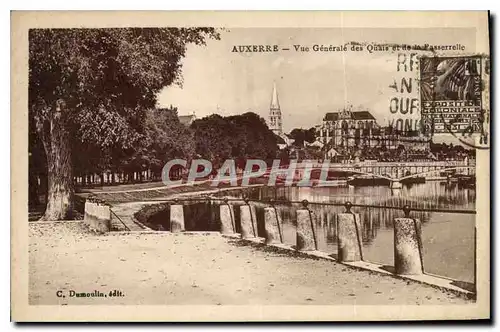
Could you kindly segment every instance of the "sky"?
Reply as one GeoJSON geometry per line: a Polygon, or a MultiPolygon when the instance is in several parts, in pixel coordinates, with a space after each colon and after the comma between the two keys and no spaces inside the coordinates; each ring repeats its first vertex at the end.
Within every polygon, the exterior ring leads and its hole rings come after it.
{"type": "Polygon", "coordinates": [[[389,106],[392,98],[402,99],[419,97],[417,86],[418,68],[408,72],[398,71],[398,52],[391,51],[367,52],[366,44],[463,44],[468,52],[473,53],[475,46],[475,29],[465,28],[416,29],[344,28],[238,28],[222,31],[220,40],[209,40],[206,46],[189,45],[183,63],[183,86],[174,85],[164,88],[158,96],[159,107],[177,106],[181,116],[195,112],[197,119],[211,114],[232,115],[252,111],[267,119],[269,112],[273,83],[277,85],[283,120],[283,128],[286,133],[295,128],[309,128],[320,123],[326,112],[333,112],[350,105],[357,109],[369,110],[380,125],[386,125],[393,119],[403,118],[420,119],[419,109],[412,114],[391,113],[389,106]],[[363,51],[331,52],[312,51],[313,45],[340,46],[350,42],[357,42],[365,46],[363,51]],[[279,52],[240,53],[232,52],[234,45],[279,45],[279,52]],[[413,79],[412,91],[400,93],[400,82],[403,77],[413,79]],[[296,52],[293,45],[309,46],[309,52],[296,52]],[[390,87],[396,81],[398,92],[390,87]]]}

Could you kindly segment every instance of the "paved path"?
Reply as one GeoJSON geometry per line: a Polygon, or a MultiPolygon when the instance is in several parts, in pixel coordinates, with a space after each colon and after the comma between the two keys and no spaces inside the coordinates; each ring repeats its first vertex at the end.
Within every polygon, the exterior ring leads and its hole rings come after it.
{"type": "Polygon", "coordinates": [[[97,236],[89,233],[82,222],[66,223],[30,223],[29,259],[30,263],[29,298],[30,304],[219,304],[227,305],[234,304],[305,304],[318,305],[341,304],[350,305],[373,304],[444,304],[466,304],[470,301],[425,285],[401,280],[364,271],[358,271],[333,262],[296,257],[275,252],[270,247],[258,248],[243,246],[239,242],[216,235],[178,235],[169,233],[114,235],[97,236]],[[98,291],[107,294],[115,289],[124,293],[123,297],[107,297],[69,298],[70,289],[79,293],[98,291]],[[55,296],[58,291],[62,291],[65,298],[55,296]]]}
{"type": "MultiPolygon", "coordinates": [[[[162,189],[147,189],[138,191],[109,193],[100,193],[97,197],[111,203],[112,216],[111,225],[113,231],[123,231],[128,230],[135,231],[148,229],[145,225],[141,224],[133,215],[145,206],[149,205],[162,203],[161,199],[172,199],[178,197],[193,196],[201,194],[211,194],[223,192],[229,190],[238,190],[242,187],[236,187],[216,188],[212,187],[207,183],[200,183],[194,186],[185,185],[174,187],[165,187],[162,189]],[[157,202],[150,200],[146,199],[154,199],[159,201],[157,202]]],[[[259,184],[255,184],[247,187],[262,186],[259,184]]]]}
{"type": "Polygon", "coordinates": [[[123,231],[127,230],[134,231],[147,230],[147,228],[138,222],[134,216],[134,214],[140,210],[145,204],[140,202],[138,203],[128,203],[118,204],[111,207],[112,212],[111,219],[111,229],[118,231],[123,231]]]}
{"type": "Polygon", "coordinates": [[[123,185],[114,187],[93,189],[79,194],[80,196],[85,198],[90,194],[111,204],[111,227],[113,231],[127,231],[125,230],[135,231],[149,229],[135,219],[134,214],[147,205],[156,204],[150,199],[158,200],[165,199],[169,199],[180,196],[184,193],[192,194],[212,189],[206,181],[199,181],[195,186],[186,184],[175,186],[165,186],[160,183],[152,183],[128,185],[123,185]]]}

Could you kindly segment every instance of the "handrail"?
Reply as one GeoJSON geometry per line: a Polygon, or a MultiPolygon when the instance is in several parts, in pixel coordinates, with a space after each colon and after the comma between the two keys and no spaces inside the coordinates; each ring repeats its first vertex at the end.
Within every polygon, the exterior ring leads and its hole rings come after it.
{"type": "Polygon", "coordinates": [[[110,208],[111,213],[121,222],[128,232],[129,230],[130,232],[130,229],[117,214],[110,208]]]}
{"type": "MultiPolygon", "coordinates": [[[[426,208],[412,207],[408,205],[402,206],[387,205],[367,204],[362,204],[352,203],[348,201],[344,202],[312,202],[306,200],[308,204],[313,205],[336,206],[345,206],[350,205],[350,207],[371,208],[402,210],[407,214],[406,210],[416,212],[433,212],[446,213],[469,214],[476,214],[476,210],[458,209],[432,208],[426,208]]],[[[243,202],[241,203],[249,202],[262,203],[271,205],[274,204],[304,204],[304,200],[299,201],[289,200],[283,200],[269,199],[265,200],[253,199],[247,197],[239,198],[230,198],[226,197],[222,198],[210,196],[211,197],[206,196],[202,197],[191,197],[183,198],[161,199],[144,199],[140,202],[177,203],[186,202],[205,202],[209,200],[225,202],[243,202]]]]}

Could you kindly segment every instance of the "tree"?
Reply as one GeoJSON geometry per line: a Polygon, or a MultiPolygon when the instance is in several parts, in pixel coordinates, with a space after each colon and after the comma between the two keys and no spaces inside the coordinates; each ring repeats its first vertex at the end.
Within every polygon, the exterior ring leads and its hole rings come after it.
{"type": "Polygon", "coordinates": [[[156,96],[162,88],[176,82],[181,83],[181,60],[185,55],[187,43],[203,45],[207,38],[220,38],[214,28],[121,28],[117,29],[33,29],[29,31],[29,118],[33,123],[44,148],[48,169],[48,202],[43,219],[57,220],[71,218],[74,192],[73,178],[73,162],[79,148],[91,146],[101,151],[123,150],[132,148],[143,135],[145,110],[153,108],[156,102],[156,96]]]}
{"type": "Polygon", "coordinates": [[[294,139],[293,145],[296,146],[300,146],[300,147],[304,146],[304,142],[312,143],[315,141],[316,137],[316,131],[314,127],[307,129],[297,128],[293,129],[288,136],[292,139],[294,139]]]}
{"type": "Polygon", "coordinates": [[[151,169],[158,175],[160,174],[162,169],[166,162],[172,159],[185,159],[189,162],[195,152],[194,141],[194,136],[192,130],[180,123],[178,116],[177,109],[173,107],[161,109],[151,109],[146,112],[145,122],[146,136],[143,144],[145,148],[144,154],[147,155],[147,167],[151,169]]]}
{"type": "Polygon", "coordinates": [[[46,187],[46,172],[47,167],[42,144],[37,135],[32,122],[30,122],[29,125],[29,191],[28,202],[30,207],[37,207],[40,203],[39,197],[41,193],[41,187],[46,187]],[[38,182],[39,178],[41,181],[40,186],[38,182]]]}
{"type": "Polygon", "coordinates": [[[195,151],[200,157],[211,161],[214,168],[216,168],[222,165],[223,161],[231,157],[233,144],[232,140],[235,138],[235,134],[230,122],[226,118],[216,114],[214,114],[194,121],[191,126],[194,132],[195,140],[195,151]]]}
{"type": "Polygon", "coordinates": [[[231,156],[245,160],[249,158],[274,159],[278,150],[277,145],[277,137],[268,127],[264,119],[252,112],[248,112],[240,115],[231,116],[227,118],[232,127],[232,131],[237,135],[231,138],[233,147],[231,156]]]}
{"type": "Polygon", "coordinates": [[[210,160],[214,168],[218,168],[226,159],[235,158],[238,166],[244,165],[245,161],[250,158],[255,159],[265,159],[267,160],[275,158],[278,150],[276,138],[274,134],[267,126],[264,119],[252,112],[248,112],[243,114],[234,116],[224,117],[215,114],[204,118],[195,120],[192,125],[195,137],[196,153],[201,157],[210,160]]]}

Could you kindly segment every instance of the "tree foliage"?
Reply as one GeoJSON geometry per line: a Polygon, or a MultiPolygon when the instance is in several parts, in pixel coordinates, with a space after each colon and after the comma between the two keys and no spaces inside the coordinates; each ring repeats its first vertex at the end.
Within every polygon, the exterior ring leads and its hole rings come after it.
{"type": "Polygon", "coordinates": [[[187,28],[183,29],[171,28],[122,28],[118,29],[38,29],[30,30],[29,37],[30,56],[29,61],[29,103],[33,119],[50,117],[56,101],[62,99],[68,112],[65,123],[71,127],[71,131],[83,144],[93,144],[102,148],[112,147],[117,145],[126,148],[134,145],[141,136],[145,110],[154,108],[157,94],[165,87],[175,82],[181,82],[181,60],[185,54],[188,42],[203,46],[206,37],[218,38],[218,34],[211,28],[187,28]]]}
{"type": "Polygon", "coordinates": [[[74,165],[80,170],[99,169],[116,166],[146,136],[146,111],[155,107],[157,94],[166,86],[181,82],[182,59],[185,55],[187,44],[204,45],[207,38],[220,38],[214,28],[118,28],[113,29],[33,29],[29,31],[29,117],[42,143],[47,157],[49,190],[49,202],[45,218],[66,218],[72,207],[72,200],[74,165]]]}
{"type": "Polygon", "coordinates": [[[298,146],[304,146],[304,142],[312,143],[315,141],[316,137],[316,131],[314,127],[307,129],[297,128],[293,129],[288,136],[290,137],[288,138],[294,139],[293,145],[298,146]]]}
{"type": "Polygon", "coordinates": [[[210,160],[215,167],[219,166],[225,160],[231,158],[236,158],[238,166],[242,166],[246,159],[263,159],[268,160],[276,157],[278,149],[275,135],[267,126],[264,120],[256,114],[251,112],[240,115],[225,117],[216,114],[200,119],[194,121],[192,125],[195,139],[196,152],[199,157],[210,160]]]}
{"type": "Polygon", "coordinates": [[[142,142],[143,149],[141,155],[146,157],[147,167],[159,174],[166,162],[172,159],[185,159],[189,160],[194,154],[194,136],[191,130],[180,122],[178,116],[177,109],[173,107],[161,109],[151,109],[146,112],[145,123],[145,138],[142,142]]]}

